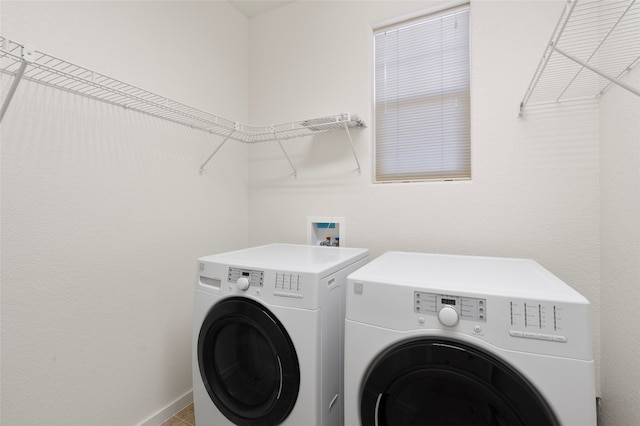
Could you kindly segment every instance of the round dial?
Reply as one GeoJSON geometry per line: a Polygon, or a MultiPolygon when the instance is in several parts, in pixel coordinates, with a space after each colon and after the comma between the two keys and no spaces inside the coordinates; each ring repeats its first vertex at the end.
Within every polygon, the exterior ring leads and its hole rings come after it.
{"type": "Polygon", "coordinates": [[[239,277],[237,281],[237,285],[238,289],[245,291],[249,288],[250,284],[249,280],[245,277],[239,277]]]}
{"type": "Polygon", "coordinates": [[[438,313],[438,318],[441,323],[446,326],[451,327],[455,326],[459,320],[459,316],[457,311],[453,307],[449,306],[444,306],[438,313]]]}

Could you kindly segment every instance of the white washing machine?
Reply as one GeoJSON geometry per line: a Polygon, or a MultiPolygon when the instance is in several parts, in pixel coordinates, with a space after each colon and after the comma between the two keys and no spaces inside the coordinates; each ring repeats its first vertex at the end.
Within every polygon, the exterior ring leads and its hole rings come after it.
{"type": "Polygon", "coordinates": [[[347,276],[368,261],[368,250],[364,249],[273,244],[199,258],[196,284],[193,341],[193,386],[195,419],[198,426],[246,425],[331,426],[342,425],[343,419],[344,294],[347,276]]]}
{"type": "Polygon", "coordinates": [[[587,300],[534,261],[526,259],[516,259],[387,252],[349,276],[347,285],[345,351],[345,426],[464,425],[595,426],[596,422],[595,384],[587,300]]]}

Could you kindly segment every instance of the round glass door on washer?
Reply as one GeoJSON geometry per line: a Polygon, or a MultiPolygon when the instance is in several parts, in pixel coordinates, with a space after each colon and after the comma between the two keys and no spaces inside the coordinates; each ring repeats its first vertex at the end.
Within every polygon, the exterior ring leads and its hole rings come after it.
{"type": "Polygon", "coordinates": [[[237,424],[270,425],[280,424],[289,414],[295,405],[300,385],[300,374],[297,354],[288,334],[280,322],[267,308],[248,298],[229,298],[214,306],[207,316],[201,328],[198,340],[198,363],[205,388],[218,409],[229,419],[237,424]]]}
{"type": "Polygon", "coordinates": [[[532,260],[388,252],[349,276],[347,284],[345,339],[345,424],[368,426],[481,426],[592,426],[596,425],[594,364],[592,359],[587,300],[532,260]]]}
{"type": "Polygon", "coordinates": [[[194,297],[194,316],[192,354],[193,389],[195,422],[200,426],[342,426],[344,418],[343,370],[345,289],[347,276],[368,261],[368,249],[285,244],[272,244],[199,258],[194,297]]]}

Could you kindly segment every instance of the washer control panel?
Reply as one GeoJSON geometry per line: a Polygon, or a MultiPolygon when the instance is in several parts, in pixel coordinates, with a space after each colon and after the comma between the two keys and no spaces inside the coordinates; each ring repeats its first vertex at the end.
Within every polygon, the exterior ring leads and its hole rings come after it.
{"type": "Polygon", "coordinates": [[[262,287],[264,283],[264,271],[256,270],[244,269],[233,267],[229,267],[228,274],[228,281],[232,283],[239,283],[238,279],[242,283],[246,283],[248,288],[249,286],[254,287],[262,287]]]}
{"type": "Polygon", "coordinates": [[[437,316],[441,323],[447,326],[455,326],[461,320],[466,320],[480,322],[486,322],[487,312],[486,299],[482,298],[464,297],[415,291],[414,294],[414,312],[420,314],[433,315],[437,316]]]}

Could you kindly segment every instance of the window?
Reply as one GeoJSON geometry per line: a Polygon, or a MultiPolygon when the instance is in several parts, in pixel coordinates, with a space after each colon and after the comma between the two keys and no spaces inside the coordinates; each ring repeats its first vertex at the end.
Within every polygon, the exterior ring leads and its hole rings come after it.
{"type": "Polygon", "coordinates": [[[469,6],[467,5],[392,26],[376,29],[374,35],[375,182],[471,179],[470,150],[469,18],[469,6]]]}

